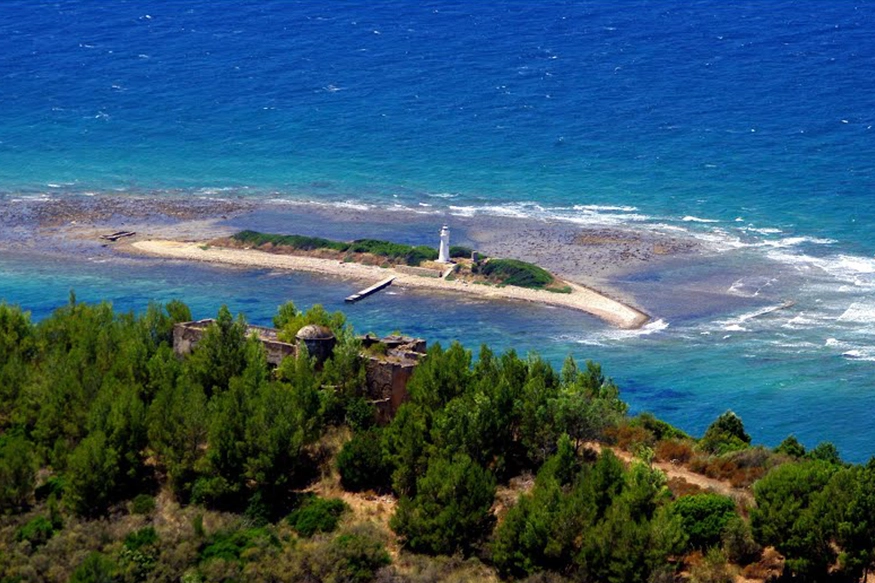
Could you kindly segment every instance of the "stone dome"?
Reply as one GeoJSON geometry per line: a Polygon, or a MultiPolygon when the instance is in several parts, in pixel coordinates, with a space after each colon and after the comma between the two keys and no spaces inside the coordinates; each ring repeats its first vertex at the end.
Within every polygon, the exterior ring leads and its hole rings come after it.
{"type": "Polygon", "coordinates": [[[335,338],[333,333],[328,327],[313,324],[302,327],[296,334],[296,339],[305,340],[329,340],[335,338]]]}

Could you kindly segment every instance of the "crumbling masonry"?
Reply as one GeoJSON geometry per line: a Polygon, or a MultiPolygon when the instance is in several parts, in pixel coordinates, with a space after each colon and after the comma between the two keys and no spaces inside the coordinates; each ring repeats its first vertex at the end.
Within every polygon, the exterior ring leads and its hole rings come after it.
{"type": "MultiPolygon", "coordinates": [[[[378,422],[387,423],[394,415],[402,403],[408,399],[407,383],[419,361],[426,352],[426,340],[393,335],[382,338],[368,335],[360,337],[363,349],[359,357],[364,361],[366,376],[365,398],[377,407],[378,422]]],[[[321,363],[330,356],[336,342],[334,335],[325,327],[310,325],[301,329],[298,333],[294,344],[278,340],[277,329],[258,326],[247,326],[247,335],[254,335],[263,343],[269,365],[276,367],[288,356],[296,357],[302,347],[306,345],[307,353],[321,363]]],[[[173,344],[175,353],[180,356],[190,353],[214,320],[207,319],[176,324],[173,331],[173,344]]]]}

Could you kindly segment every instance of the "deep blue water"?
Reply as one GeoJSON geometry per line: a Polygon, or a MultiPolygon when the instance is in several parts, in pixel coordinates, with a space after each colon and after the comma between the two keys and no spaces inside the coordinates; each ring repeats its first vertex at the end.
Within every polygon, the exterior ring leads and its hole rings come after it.
{"type": "MultiPolygon", "coordinates": [[[[875,218],[875,2],[667,2],[663,1],[501,3],[439,2],[114,2],[5,0],[0,6],[0,192],[6,198],[103,191],[225,197],[241,196],[408,208],[447,215],[489,213],[598,225],[635,225],[698,238],[714,249],[713,262],[675,265],[618,282],[660,319],[638,334],[614,332],[591,319],[528,306],[448,305],[414,294],[387,295],[350,313],[358,329],[387,332],[399,328],[439,340],[538,350],[557,364],[566,353],[602,360],[636,410],[649,409],[695,433],[728,407],[740,413],[756,439],[773,445],[792,431],[808,445],[833,439],[848,459],[861,460],[875,454],[875,381],[875,239],[871,227],[875,218]],[[768,311],[788,300],[796,301],[792,309],[768,311]]],[[[146,263],[74,262],[6,256],[0,259],[0,295],[32,309],[36,318],[65,300],[71,286],[82,299],[108,298],[123,309],[142,309],[150,298],[183,297],[205,316],[224,303],[266,322],[279,302],[292,297],[300,304],[336,302],[335,289],[306,278],[146,263]]]]}

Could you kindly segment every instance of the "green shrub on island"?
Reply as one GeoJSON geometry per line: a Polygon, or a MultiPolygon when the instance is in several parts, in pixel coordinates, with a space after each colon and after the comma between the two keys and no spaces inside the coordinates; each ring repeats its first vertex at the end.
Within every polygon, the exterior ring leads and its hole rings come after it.
{"type": "Polygon", "coordinates": [[[286,246],[305,251],[310,251],[320,249],[328,249],[340,252],[345,252],[352,246],[348,243],[335,241],[323,238],[298,235],[290,235],[268,234],[250,230],[244,230],[232,236],[231,238],[241,243],[248,244],[257,247],[270,243],[276,246],[286,246]]]}
{"type": "Polygon", "coordinates": [[[436,249],[426,246],[414,246],[373,239],[359,239],[350,243],[309,236],[268,234],[247,230],[236,234],[231,237],[234,241],[258,247],[268,244],[276,246],[284,246],[303,251],[312,251],[322,249],[345,253],[366,253],[411,266],[418,266],[424,261],[435,260],[439,257],[436,249]]]}
{"type": "Polygon", "coordinates": [[[491,259],[480,267],[480,273],[495,283],[538,289],[543,288],[553,283],[554,279],[552,275],[544,269],[529,263],[513,259],[491,259]]]}
{"type": "Polygon", "coordinates": [[[410,266],[418,266],[424,261],[432,261],[438,259],[438,253],[436,249],[426,246],[413,246],[372,239],[361,239],[353,242],[349,250],[358,253],[367,253],[388,259],[397,262],[401,262],[410,266]]]}
{"type": "Polygon", "coordinates": [[[474,249],[464,246],[449,246],[449,254],[450,258],[471,258],[473,253],[474,253],[474,249]]]}

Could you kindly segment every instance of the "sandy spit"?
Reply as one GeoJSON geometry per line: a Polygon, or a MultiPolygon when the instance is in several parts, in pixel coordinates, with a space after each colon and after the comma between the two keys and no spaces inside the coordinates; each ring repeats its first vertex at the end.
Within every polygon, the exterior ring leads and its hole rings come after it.
{"type": "Polygon", "coordinates": [[[639,328],[649,320],[649,316],[634,308],[587,287],[567,282],[573,292],[565,294],[507,286],[501,288],[406,274],[396,270],[326,259],[272,254],[261,251],[208,247],[202,243],[161,240],[145,240],[132,243],[130,247],[140,252],[169,258],[239,266],[311,272],[341,277],[358,279],[375,283],[390,276],[395,276],[394,285],[461,293],[474,296],[527,301],[577,310],[588,313],[620,328],[629,329],[639,328]]]}

